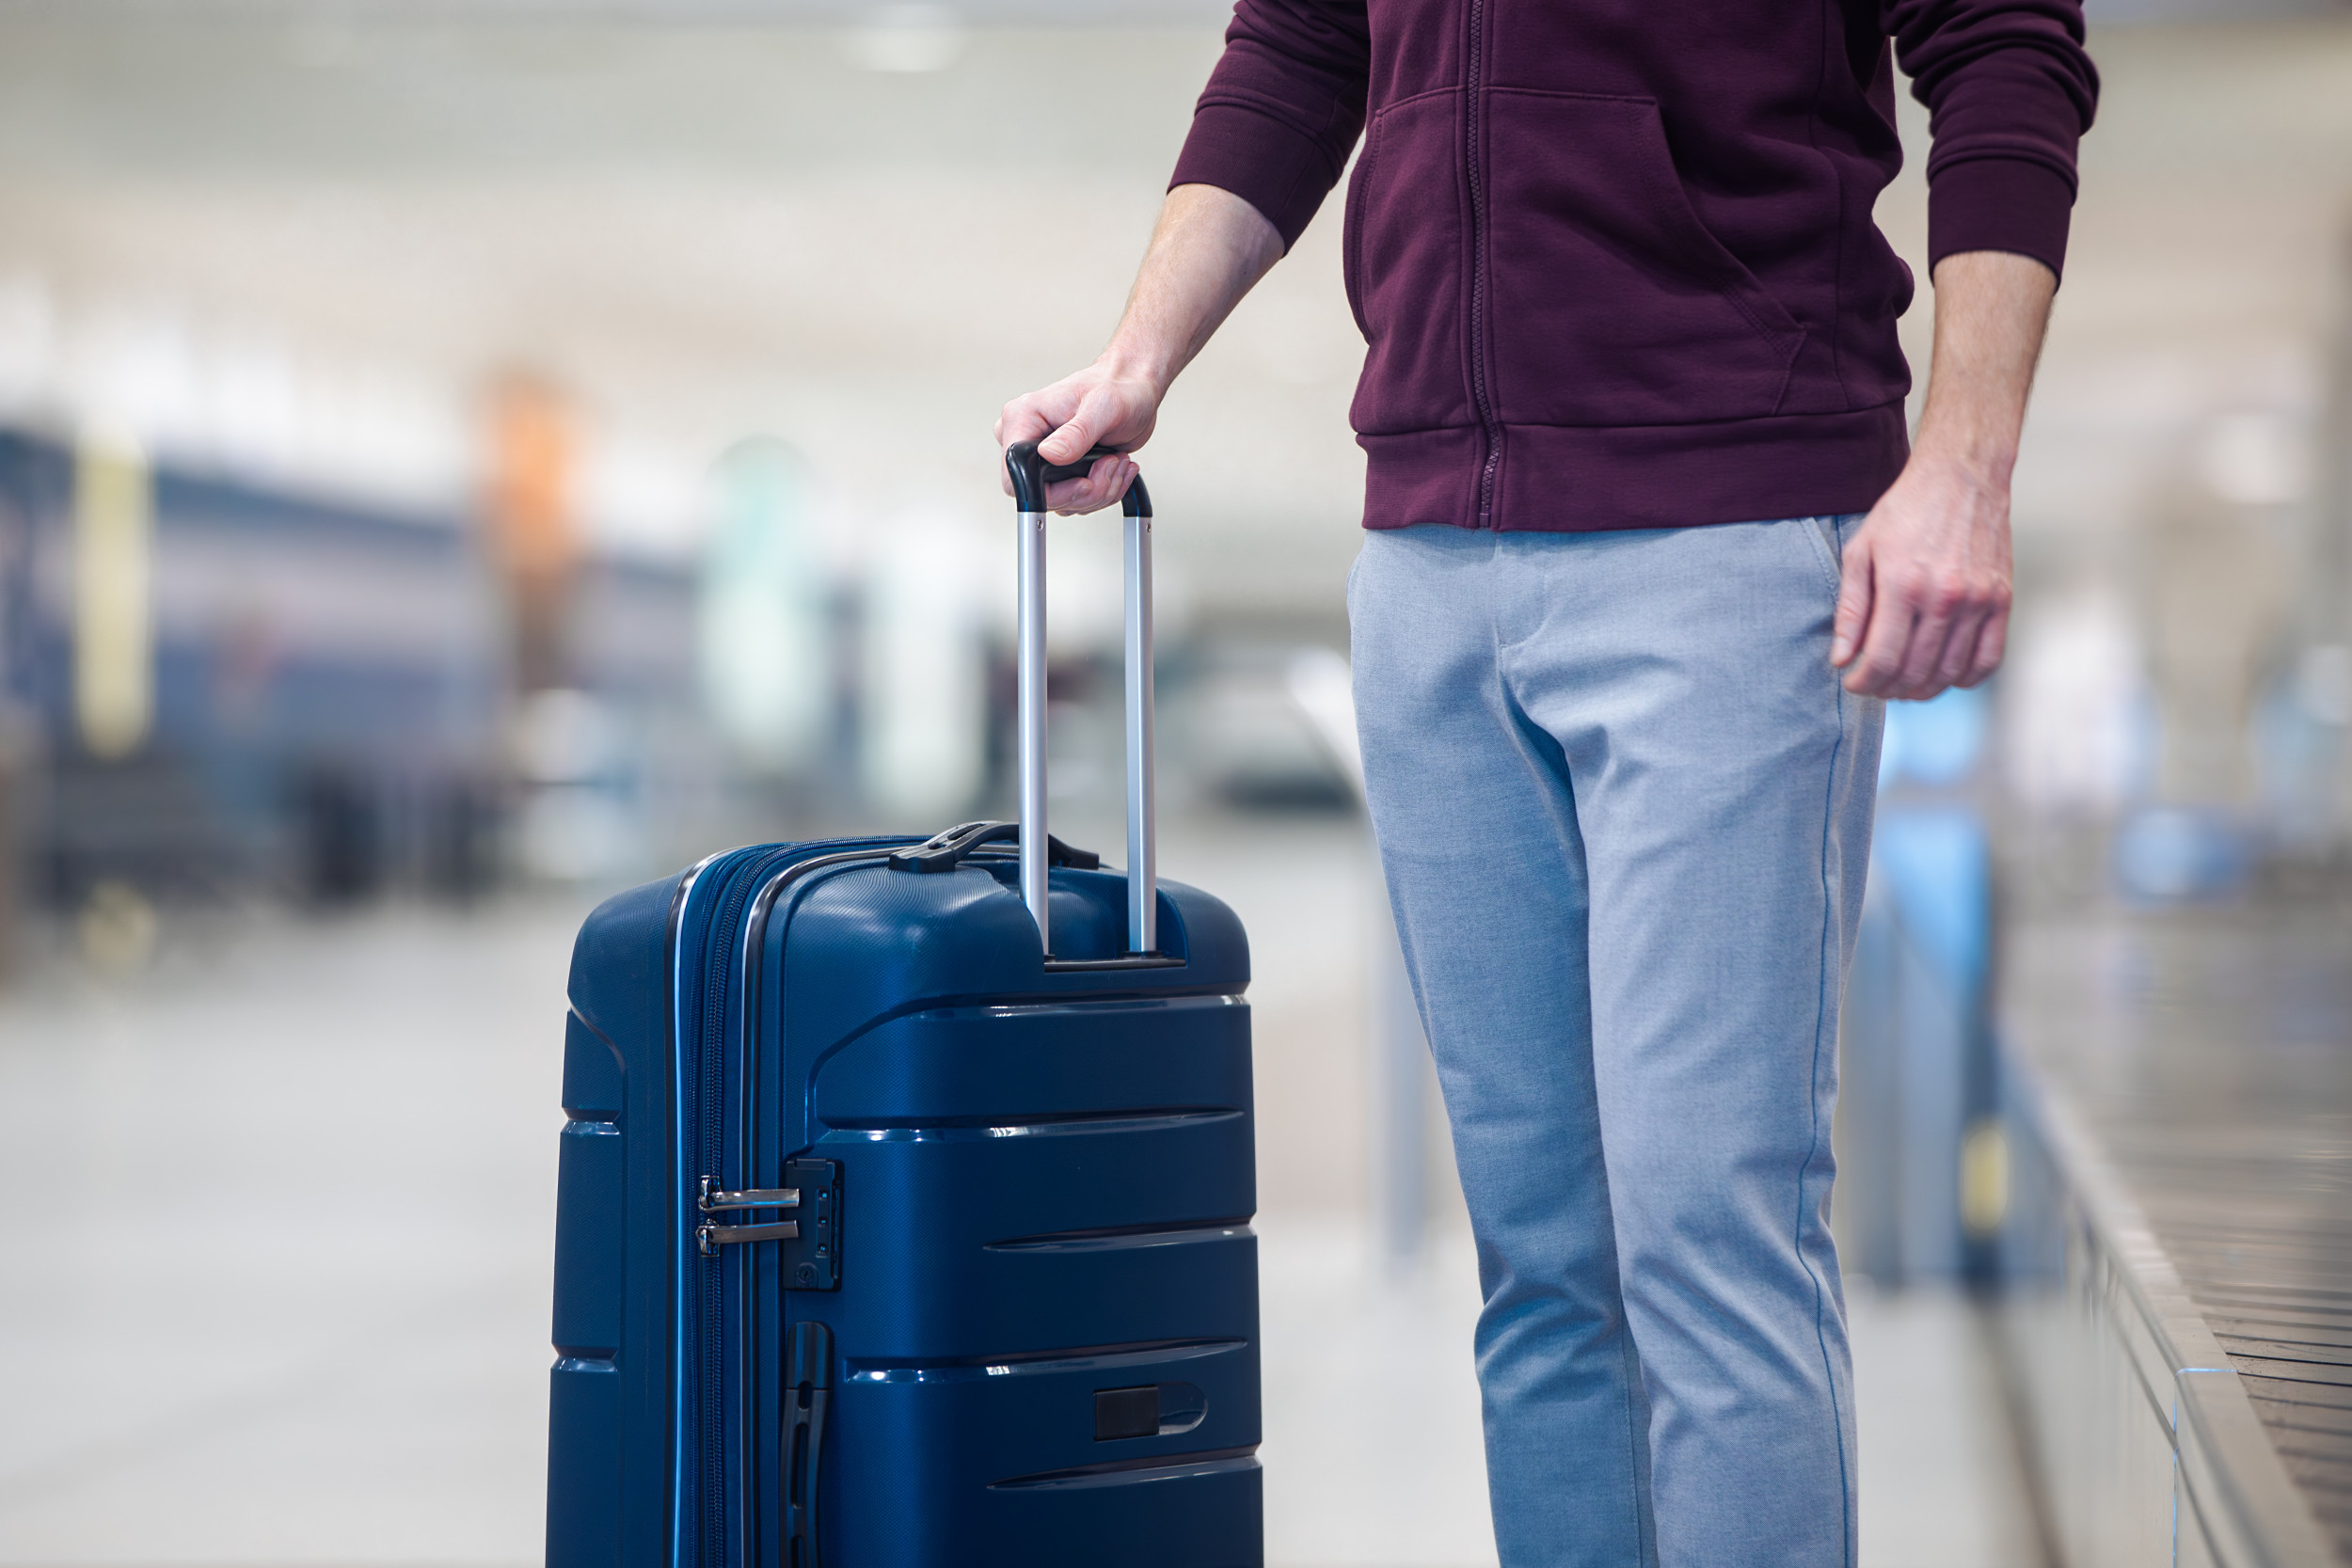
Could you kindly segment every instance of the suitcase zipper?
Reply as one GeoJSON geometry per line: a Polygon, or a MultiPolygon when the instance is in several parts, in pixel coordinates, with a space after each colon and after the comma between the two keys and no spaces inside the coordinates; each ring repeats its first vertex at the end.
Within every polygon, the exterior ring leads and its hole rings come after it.
{"type": "MultiPolygon", "coordinates": [[[[698,1068],[702,1120],[699,1168],[708,1173],[723,1170],[726,1098],[723,1064],[733,934],[747,916],[753,927],[742,958],[742,1032],[738,1042],[747,1068],[755,1053],[760,958],[767,915],[782,891],[815,871],[876,858],[908,847],[899,840],[799,860],[775,872],[771,868],[802,846],[784,846],[759,862],[755,869],[730,888],[709,930],[713,937],[698,1068]]],[[[697,1354],[701,1403],[703,1491],[700,1568],[727,1568],[727,1467],[724,1398],[725,1323],[723,1246],[736,1243],[800,1240],[796,1221],[726,1227],[705,1221],[696,1227],[697,1252],[703,1258],[697,1354]]],[[[817,1232],[802,1249],[820,1253],[821,1270],[801,1260],[793,1271],[821,1281],[810,1288],[830,1289],[838,1279],[839,1167],[834,1162],[791,1161],[787,1182],[806,1169],[802,1184],[818,1188],[817,1232]]],[[[731,1197],[760,1199],[790,1188],[723,1190],[716,1176],[704,1176],[695,1202],[731,1197]]],[[[747,1173],[754,1154],[752,1087],[747,1075],[739,1112],[745,1123],[742,1154],[747,1173]]],[[[740,1500],[746,1556],[751,1550],[750,1513],[755,1487],[746,1475],[740,1500]]],[[[750,1264],[745,1259],[743,1315],[748,1333],[750,1264]]],[[[755,1201],[726,1208],[781,1208],[785,1204],[755,1201]]],[[[752,1358],[747,1344],[738,1347],[748,1378],[752,1358]]]]}
{"type": "MultiPolygon", "coordinates": [[[[704,1260],[696,1275],[697,1304],[696,1368],[702,1481],[697,1560],[701,1568],[725,1568],[726,1487],[723,1354],[723,1258],[713,1249],[697,1248],[704,1260]]],[[[699,1120],[696,1167],[712,1172],[723,1167],[725,1098],[722,1063],[732,945],[722,933],[731,933],[768,868],[803,847],[785,844],[749,863],[748,873],[733,879],[705,929],[707,973],[695,1068],[699,1120]]]]}
{"type": "MultiPolygon", "coordinates": [[[[724,1461],[723,1360],[723,1260],[705,1246],[700,1275],[697,1362],[702,1463],[701,1527],[698,1556],[703,1568],[725,1568],[726,1468],[724,1461]]],[[[707,1170],[719,1168],[723,1153],[724,1090],[720,1069],[726,1012],[729,946],[720,933],[731,932],[759,876],[755,873],[734,881],[705,934],[709,957],[701,1040],[696,1064],[701,1127],[698,1165],[707,1170]]]]}

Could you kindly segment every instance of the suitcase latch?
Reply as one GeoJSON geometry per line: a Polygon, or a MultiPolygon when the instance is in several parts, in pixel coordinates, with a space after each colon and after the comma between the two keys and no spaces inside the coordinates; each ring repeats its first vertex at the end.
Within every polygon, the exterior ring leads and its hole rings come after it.
{"type": "MultiPolygon", "coordinates": [[[[706,1215],[739,1211],[798,1209],[803,1198],[800,1190],[792,1187],[737,1191],[717,1190],[713,1177],[701,1178],[696,1208],[706,1215]]],[[[706,1257],[716,1256],[718,1246],[797,1238],[801,1229],[796,1219],[754,1224],[723,1224],[707,1219],[696,1228],[698,1250],[706,1257]]]]}
{"type": "Polygon", "coordinates": [[[782,1243],[780,1259],[785,1289],[827,1291],[838,1289],[842,1201],[840,1163],[812,1158],[786,1161],[786,1187],[736,1191],[719,1190],[715,1177],[702,1177],[696,1208],[707,1215],[746,1211],[792,1211],[793,1218],[746,1224],[724,1224],[707,1219],[696,1229],[697,1246],[704,1257],[716,1257],[720,1246],[773,1241],[782,1243]]]}

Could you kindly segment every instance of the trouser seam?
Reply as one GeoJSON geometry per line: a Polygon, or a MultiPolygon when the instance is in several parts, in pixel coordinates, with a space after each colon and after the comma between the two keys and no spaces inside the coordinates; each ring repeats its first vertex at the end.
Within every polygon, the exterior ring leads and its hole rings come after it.
{"type": "Polygon", "coordinates": [[[1836,903],[1832,892],[1830,855],[1838,788],[1838,768],[1845,748],[1846,691],[1833,674],[1834,704],[1837,734],[1832,749],[1825,789],[1820,864],[1823,907],[1815,1037],[1808,1089],[1811,1099],[1812,1130],[1807,1154],[1798,1172],[1792,1244],[1801,1267],[1813,1284],[1816,1301],[1816,1330],[1830,1402],[1839,1466],[1844,1560],[1850,1567],[1855,1560],[1851,1480],[1837,1379],[1826,1335],[1827,1293],[1822,1280],[1804,1248],[1807,1179],[1820,1148],[1820,1058],[1829,1012],[1828,1000],[1836,967],[1833,943],[1838,927],[1836,903]]]}

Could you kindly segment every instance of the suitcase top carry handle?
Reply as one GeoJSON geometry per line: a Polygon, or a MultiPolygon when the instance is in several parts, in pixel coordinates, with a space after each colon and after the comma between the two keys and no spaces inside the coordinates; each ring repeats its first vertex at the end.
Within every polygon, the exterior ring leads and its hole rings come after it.
{"type": "MultiPolygon", "coordinates": [[[[1048,846],[1046,790],[1046,485],[1083,474],[1110,449],[1099,448],[1081,464],[1063,467],[1047,464],[1032,440],[1009,445],[1005,458],[1019,514],[1017,669],[1020,795],[1020,878],[1023,898],[1037,924],[1043,951],[1052,956],[1048,899],[1048,846]]],[[[1124,495],[1125,603],[1124,625],[1128,930],[1130,954],[1157,954],[1153,743],[1151,508],[1149,494],[1138,475],[1124,495]]]]}
{"type": "MultiPolygon", "coordinates": [[[[973,851],[989,845],[1020,839],[1018,823],[991,822],[967,825],[939,835],[922,845],[889,854],[886,863],[890,870],[921,873],[947,872],[956,869],[973,851]]],[[[1049,834],[1046,841],[1049,863],[1081,869],[1099,869],[1101,857],[1091,851],[1074,848],[1049,834]]]]}

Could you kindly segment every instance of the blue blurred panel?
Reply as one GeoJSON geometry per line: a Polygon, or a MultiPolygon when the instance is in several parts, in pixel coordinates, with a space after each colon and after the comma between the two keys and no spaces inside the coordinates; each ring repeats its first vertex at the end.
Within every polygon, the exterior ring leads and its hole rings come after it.
{"type": "Polygon", "coordinates": [[[1889,1285],[1916,1277],[1947,1277],[1992,1267],[1991,1253],[1965,1233],[1960,1211],[1962,1149],[1970,1126],[1990,1109],[1993,1095],[1987,995],[1992,972],[1994,900],[1991,840],[1981,815],[1963,793],[1980,768],[1989,723],[1988,705],[1977,691],[1952,691],[1931,703],[1889,705],[1869,884],[1841,1026],[1838,1212],[1841,1251],[1852,1270],[1889,1285]]]}
{"type": "Polygon", "coordinates": [[[2118,827],[2113,850],[2115,878],[2120,891],[2136,901],[2154,904],[2227,898],[2242,891],[2254,857],[2247,830],[2234,812],[2218,808],[2149,806],[2129,814],[2118,827]]]}
{"type": "Polygon", "coordinates": [[[1880,783],[1882,789],[1902,783],[1947,789],[1963,783],[1981,758],[1989,722],[1989,703],[1982,689],[1952,689],[1925,703],[1898,702],[1887,704],[1881,755],[1880,783]]]}
{"type": "Polygon", "coordinates": [[[1992,913],[1990,841],[1982,820],[1973,809],[1956,806],[1883,807],[1875,834],[1872,875],[1883,884],[1899,922],[1955,1001],[1975,996],[1989,970],[1992,913]]]}

